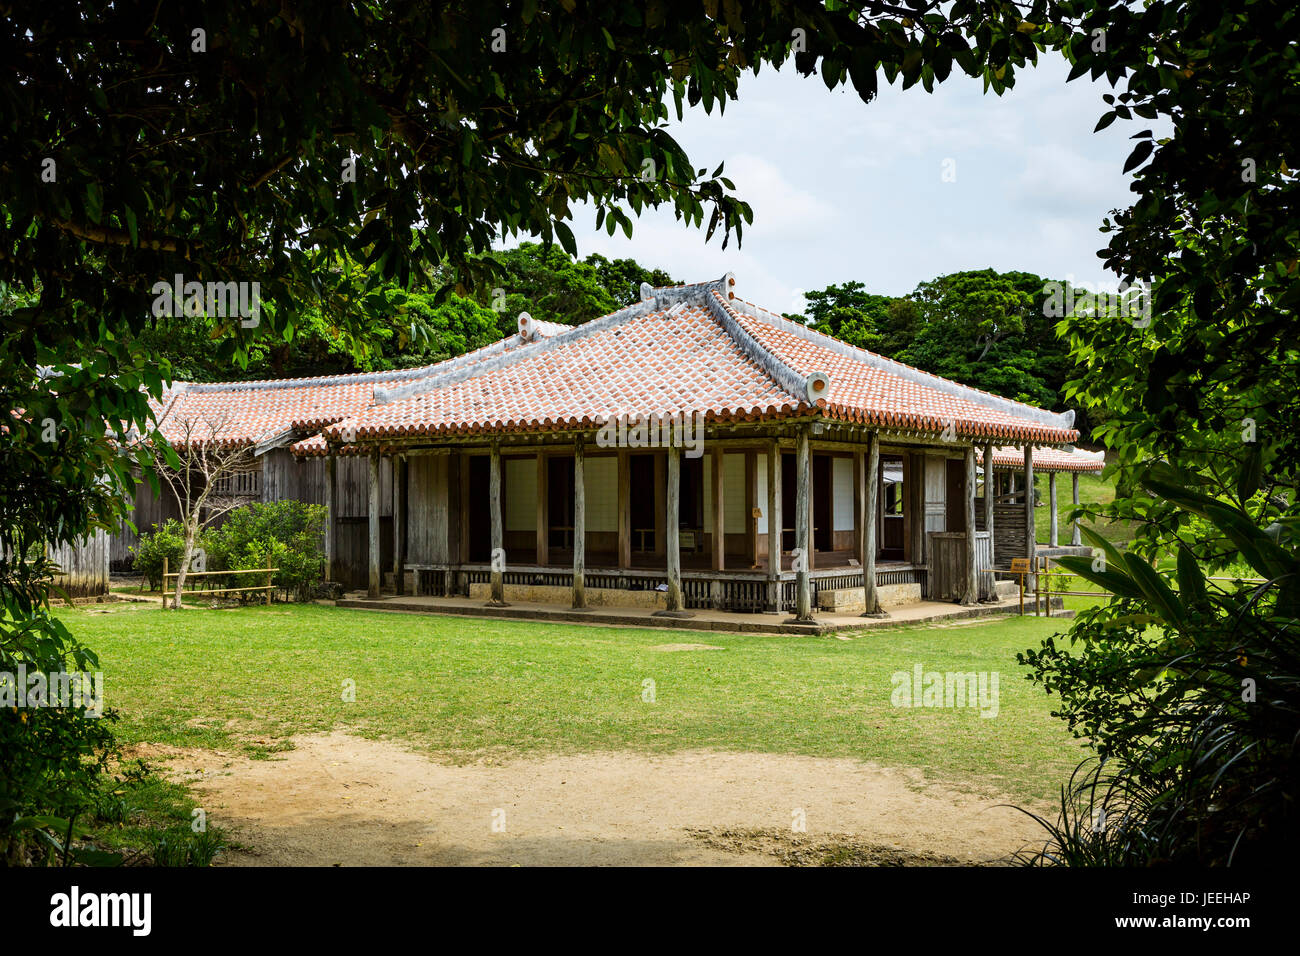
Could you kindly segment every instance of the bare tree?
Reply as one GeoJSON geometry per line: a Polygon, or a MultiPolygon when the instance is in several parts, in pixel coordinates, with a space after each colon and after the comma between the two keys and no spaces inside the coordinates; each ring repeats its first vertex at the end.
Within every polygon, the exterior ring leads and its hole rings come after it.
{"type": "Polygon", "coordinates": [[[163,447],[154,443],[152,450],[157,472],[167,481],[179,506],[184,530],[184,550],[175,584],[175,609],[181,609],[182,590],[195,553],[195,546],[200,530],[221,516],[248,501],[248,495],[241,493],[249,486],[248,477],[258,471],[259,467],[251,444],[224,437],[230,426],[229,415],[200,419],[179,420],[172,427],[180,436],[163,447]],[[174,452],[176,461],[167,453],[174,452]]]}

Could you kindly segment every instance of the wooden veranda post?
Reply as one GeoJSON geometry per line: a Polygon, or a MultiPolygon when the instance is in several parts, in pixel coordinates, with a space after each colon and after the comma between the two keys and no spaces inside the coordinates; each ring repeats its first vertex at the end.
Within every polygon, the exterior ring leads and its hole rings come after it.
{"type": "Polygon", "coordinates": [[[680,549],[680,462],[681,451],[678,445],[670,443],[666,450],[666,469],[665,546],[667,588],[665,609],[653,613],[663,616],[686,617],[692,616],[683,609],[680,549]]]}
{"type": "Polygon", "coordinates": [[[1049,546],[1054,547],[1058,546],[1058,517],[1057,510],[1058,506],[1056,472],[1048,472],[1050,517],[1049,522],[1049,546]]]}
{"type": "Polygon", "coordinates": [[[986,442],[983,451],[984,485],[983,504],[985,520],[985,530],[989,536],[989,558],[990,568],[994,567],[995,556],[994,535],[994,521],[995,487],[993,464],[993,442],[986,442]]]}
{"type": "Polygon", "coordinates": [[[799,426],[796,442],[796,477],[795,532],[798,555],[796,569],[796,623],[812,623],[814,619],[812,614],[811,555],[812,546],[811,533],[811,460],[810,437],[811,426],[805,423],[799,426]]]}
{"type": "Polygon", "coordinates": [[[337,453],[331,448],[328,453],[325,465],[325,487],[324,492],[326,512],[325,521],[325,581],[334,581],[335,564],[337,553],[337,506],[336,493],[337,453]]]}
{"type": "Polygon", "coordinates": [[[618,549],[618,568],[623,569],[631,568],[631,547],[632,539],[631,516],[631,488],[630,459],[627,449],[619,449],[617,455],[617,493],[618,515],[617,519],[618,535],[617,541],[618,549]]]}
{"type": "Polygon", "coordinates": [[[493,441],[490,446],[490,465],[489,488],[491,550],[490,557],[490,597],[489,606],[505,607],[504,592],[504,568],[503,523],[501,504],[501,454],[499,441],[493,441]]]}
{"type": "MultiPolygon", "coordinates": [[[[1080,504],[1080,483],[1079,474],[1076,472],[1072,474],[1072,501],[1076,510],[1080,504]]],[[[1078,547],[1081,543],[1081,532],[1077,518],[1071,522],[1071,544],[1078,547]]]]}
{"type": "Polygon", "coordinates": [[[778,612],[782,610],[782,587],[780,582],[782,553],[781,474],[781,451],[778,439],[773,439],[770,443],[767,454],[768,496],[767,507],[768,548],[769,610],[778,612]]]}
{"type": "Polygon", "coordinates": [[[979,598],[979,569],[977,561],[977,538],[975,496],[976,474],[976,451],[973,444],[966,447],[964,456],[965,476],[964,502],[966,517],[965,562],[965,579],[962,602],[963,607],[977,605],[979,598]]]}
{"type": "Polygon", "coordinates": [[[395,593],[399,596],[405,594],[404,569],[406,556],[408,461],[404,455],[393,459],[394,474],[393,489],[393,568],[395,593]]]}
{"type": "Polygon", "coordinates": [[[376,600],[380,597],[381,585],[380,550],[380,453],[377,447],[371,450],[369,457],[368,502],[368,557],[369,573],[367,597],[371,600],[376,600]]]}
{"type": "MultiPolygon", "coordinates": [[[[1036,568],[1036,535],[1034,515],[1034,486],[1033,453],[1032,444],[1026,443],[1024,451],[1025,513],[1026,545],[1026,554],[1031,572],[1036,568]]],[[[1036,577],[1032,584],[1035,591],[1037,590],[1036,577]]]]}
{"type": "Polygon", "coordinates": [[[887,616],[881,607],[876,572],[876,559],[878,548],[878,497],[880,466],[879,455],[879,437],[877,431],[868,432],[867,450],[861,480],[865,483],[859,495],[862,511],[859,522],[864,590],[864,617],[882,618],[887,616]]]}
{"type": "Polygon", "coordinates": [[[712,529],[712,569],[716,571],[725,570],[725,511],[724,504],[725,486],[724,455],[721,448],[715,445],[711,454],[712,468],[712,512],[711,517],[712,529]]]}
{"type": "Polygon", "coordinates": [[[547,459],[544,452],[539,450],[536,457],[535,497],[536,503],[536,521],[535,538],[536,564],[544,566],[549,563],[548,521],[547,466],[547,459]]]}
{"type": "Polygon", "coordinates": [[[587,608],[585,597],[585,458],[584,435],[577,435],[575,439],[574,457],[573,560],[572,608],[576,610],[583,610],[587,608]]]}

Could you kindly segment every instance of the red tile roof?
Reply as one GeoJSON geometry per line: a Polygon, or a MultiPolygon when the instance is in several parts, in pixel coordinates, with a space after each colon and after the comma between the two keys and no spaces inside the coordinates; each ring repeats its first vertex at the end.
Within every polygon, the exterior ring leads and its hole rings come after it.
{"type": "MultiPolygon", "coordinates": [[[[1062,448],[1035,446],[1033,450],[1033,465],[1036,471],[1061,472],[1099,473],[1105,468],[1104,452],[1090,452],[1079,449],[1070,450],[1062,448]]],[[[996,447],[993,452],[994,468],[1022,468],[1024,460],[1024,449],[1009,447],[996,447]]]]}
{"type": "Polygon", "coordinates": [[[735,298],[733,276],[712,282],[643,291],[643,301],[577,327],[538,323],[530,341],[517,335],[464,356],[421,369],[281,381],[181,386],[169,400],[163,430],[172,439],[181,420],[229,419],[228,435],[253,444],[299,436],[295,454],[325,454],[328,441],[343,444],[397,443],[415,436],[483,434],[598,426],[612,416],[700,412],[710,421],[744,421],[813,414],[829,419],[926,434],[947,432],[960,439],[1067,444],[1077,438],[1070,415],[1059,415],[963,386],[853,347],[735,298]],[[821,373],[823,391],[809,388],[814,373],[821,373]]]}
{"type": "Polygon", "coordinates": [[[183,444],[188,429],[195,439],[208,440],[216,431],[218,440],[232,444],[258,444],[272,439],[290,429],[309,433],[359,412],[371,403],[376,386],[392,386],[454,368],[466,368],[486,360],[526,348],[571,327],[538,320],[534,340],[523,341],[518,333],[485,347],[433,365],[410,369],[292,379],[221,383],[177,383],[154,407],[163,434],[173,444],[183,444]]]}

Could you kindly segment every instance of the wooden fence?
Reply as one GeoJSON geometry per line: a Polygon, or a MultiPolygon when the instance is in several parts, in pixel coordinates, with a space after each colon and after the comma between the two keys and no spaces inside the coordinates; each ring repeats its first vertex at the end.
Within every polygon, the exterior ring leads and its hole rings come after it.
{"type": "MultiPolygon", "coordinates": [[[[266,569],[254,569],[211,571],[191,571],[184,574],[187,579],[192,578],[249,574],[266,574],[266,585],[246,587],[186,590],[181,593],[186,596],[193,595],[231,594],[265,590],[265,603],[269,606],[272,602],[274,588],[272,575],[280,569],[272,567],[269,563],[266,569]]],[[[180,573],[169,573],[168,567],[169,559],[164,556],[163,563],[162,586],[162,602],[164,610],[169,607],[168,579],[180,578],[180,573]]]]}

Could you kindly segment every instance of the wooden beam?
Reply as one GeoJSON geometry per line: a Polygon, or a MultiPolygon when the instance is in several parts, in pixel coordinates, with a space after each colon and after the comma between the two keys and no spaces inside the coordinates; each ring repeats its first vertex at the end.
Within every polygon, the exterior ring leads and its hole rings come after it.
{"type": "Polygon", "coordinates": [[[965,485],[964,489],[966,526],[965,551],[965,578],[962,601],[963,606],[973,606],[978,604],[979,596],[979,569],[977,561],[977,542],[975,492],[976,478],[976,451],[973,444],[965,448],[964,461],[965,485]]]}
{"type": "Polygon", "coordinates": [[[325,495],[326,517],[325,542],[325,581],[335,580],[335,563],[337,559],[337,537],[338,519],[337,488],[337,453],[331,449],[325,462],[325,495]]]}
{"type": "Polygon", "coordinates": [[[504,566],[503,525],[501,503],[501,463],[500,442],[493,442],[490,447],[489,505],[491,529],[490,580],[491,594],[489,606],[505,606],[504,593],[504,566]]]}
{"type": "Polygon", "coordinates": [[[796,573],[797,588],[795,621],[799,623],[809,623],[813,621],[812,608],[811,569],[812,536],[811,527],[812,488],[810,440],[810,425],[804,424],[799,427],[796,445],[796,475],[797,479],[795,527],[796,547],[800,552],[796,573]]]}
{"type": "Polygon", "coordinates": [[[1058,546],[1058,508],[1056,472],[1048,472],[1050,514],[1049,519],[1049,546],[1054,547],[1058,546]]]}
{"type": "Polygon", "coordinates": [[[984,501],[985,529],[989,535],[989,553],[990,567],[994,567],[995,553],[994,522],[994,506],[996,495],[996,483],[994,478],[993,457],[993,443],[990,441],[985,444],[983,451],[984,485],[984,501]]]}
{"type": "Polygon", "coordinates": [[[876,576],[876,560],[878,549],[878,500],[880,481],[879,438],[877,433],[871,432],[868,437],[866,457],[859,472],[865,485],[859,496],[862,510],[858,519],[860,549],[863,556],[862,561],[864,588],[864,617],[879,618],[887,616],[881,607],[876,576]]]}
{"type": "Polygon", "coordinates": [[[581,435],[575,441],[574,470],[573,569],[572,608],[579,610],[586,609],[585,591],[585,442],[581,435]]]}
{"type": "Polygon", "coordinates": [[[548,459],[544,451],[539,450],[536,455],[536,474],[535,485],[536,511],[535,548],[536,554],[535,561],[540,567],[549,564],[548,492],[548,459]]]}
{"type": "Polygon", "coordinates": [[[393,479],[393,524],[394,546],[393,568],[395,592],[399,596],[405,594],[404,569],[406,561],[407,535],[408,462],[405,457],[399,455],[393,459],[394,474],[393,479]]]}
{"type": "Polygon", "coordinates": [[[619,449],[617,457],[617,526],[618,568],[623,569],[631,568],[631,547],[632,543],[630,493],[630,456],[627,449],[619,449]]]}
{"type": "Polygon", "coordinates": [[[371,600],[377,600],[380,596],[381,585],[380,556],[380,454],[377,447],[369,453],[368,505],[368,555],[369,575],[367,596],[371,600]]]}
{"type": "MultiPolygon", "coordinates": [[[[1076,472],[1072,474],[1072,501],[1076,509],[1080,506],[1080,481],[1079,474],[1076,472]]],[[[1077,519],[1071,522],[1071,544],[1078,547],[1081,543],[1081,536],[1079,523],[1077,519]]]]}
{"type": "Polygon", "coordinates": [[[724,506],[725,484],[725,468],[723,451],[714,445],[711,456],[712,464],[712,569],[716,571],[725,570],[725,510],[724,506]]]}

